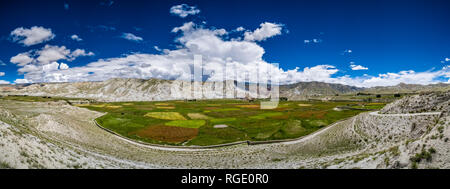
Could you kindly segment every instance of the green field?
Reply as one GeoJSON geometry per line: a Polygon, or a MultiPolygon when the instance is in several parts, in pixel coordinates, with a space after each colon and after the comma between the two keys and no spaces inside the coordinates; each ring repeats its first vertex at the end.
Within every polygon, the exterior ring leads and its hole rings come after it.
{"type": "Polygon", "coordinates": [[[99,124],[124,136],[133,139],[151,143],[177,145],[213,145],[246,140],[259,141],[295,138],[307,135],[336,121],[356,115],[365,110],[334,110],[335,107],[344,106],[372,109],[372,108],[381,109],[385,104],[377,103],[347,102],[292,101],[280,102],[278,108],[270,110],[263,110],[259,108],[259,102],[248,102],[240,100],[202,100],[193,102],[177,101],[155,102],[135,102],[103,103],[77,106],[96,111],[108,113],[96,120],[99,124]]]}

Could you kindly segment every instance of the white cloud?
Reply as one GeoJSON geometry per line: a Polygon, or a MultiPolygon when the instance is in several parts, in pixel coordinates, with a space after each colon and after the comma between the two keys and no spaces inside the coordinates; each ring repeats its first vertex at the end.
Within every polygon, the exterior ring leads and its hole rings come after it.
{"type": "Polygon", "coordinates": [[[52,62],[52,63],[44,65],[42,70],[45,72],[48,72],[58,70],[59,66],[59,63],[55,62],[52,62]]]}
{"type": "Polygon", "coordinates": [[[184,30],[183,35],[176,40],[181,43],[184,48],[193,55],[194,54],[199,54],[205,57],[216,57],[223,60],[230,58],[235,61],[245,64],[251,62],[262,61],[262,57],[264,53],[264,49],[255,43],[246,41],[237,41],[223,40],[220,36],[221,32],[216,32],[219,30],[212,30],[200,28],[198,29],[192,29],[184,30]]]}
{"type": "Polygon", "coordinates": [[[18,65],[19,66],[25,66],[27,64],[31,63],[33,60],[34,59],[30,57],[30,53],[28,52],[24,52],[26,53],[20,53],[10,59],[10,62],[18,65]]]}
{"type": "Polygon", "coordinates": [[[316,43],[320,43],[323,41],[320,39],[313,38],[315,39],[308,39],[304,40],[304,44],[316,43]]]}
{"type": "Polygon", "coordinates": [[[218,35],[221,36],[228,34],[228,32],[224,29],[217,29],[213,31],[218,35]]]}
{"type": "Polygon", "coordinates": [[[42,49],[36,50],[32,50],[27,52],[21,53],[11,58],[10,61],[20,67],[18,70],[19,73],[33,74],[34,73],[43,71],[48,72],[58,70],[58,66],[61,69],[68,68],[68,65],[61,63],[61,65],[56,61],[63,60],[72,61],[81,56],[92,56],[95,54],[92,52],[87,52],[83,49],[77,49],[72,51],[64,46],[59,46],[45,45],[42,49]]]}
{"type": "Polygon", "coordinates": [[[50,40],[54,38],[56,36],[52,33],[51,29],[49,29],[42,27],[34,26],[29,29],[23,28],[24,27],[17,28],[10,33],[11,36],[13,41],[16,42],[23,44],[25,46],[29,46],[45,42],[50,40]]]}
{"type": "Polygon", "coordinates": [[[69,68],[69,66],[67,64],[63,63],[62,63],[59,65],[59,69],[64,70],[70,69],[69,68]]]}
{"type": "Polygon", "coordinates": [[[43,49],[36,51],[35,54],[37,57],[34,61],[40,64],[46,64],[63,59],[64,60],[72,61],[81,56],[92,56],[95,54],[92,52],[87,52],[83,49],[77,49],[73,51],[72,51],[64,46],[56,46],[46,45],[43,49]]]}
{"type": "Polygon", "coordinates": [[[31,64],[27,64],[29,65],[26,65],[18,69],[17,71],[22,74],[25,73],[31,73],[36,71],[40,71],[42,70],[42,66],[35,65],[31,64]]]}
{"type": "Polygon", "coordinates": [[[14,82],[14,83],[19,84],[32,83],[26,79],[16,79],[14,82]]]}
{"type": "Polygon", "coordinates": [[[0,84],[10,84],[10,82],[9,81],[1,80],[0,79],[0,84]]]}
{"type": "Polygon", "coordinates": [[[0,61],[0,66],[6,66],[6,62],[5,64],[1,59],[0,61]]]}
{"type": "MultiPolygon", "coordinates": [[[[246,41],[225,41],[219,36],[224,34],[225,30],[220,29],[216,30],[202,29],[193,29],[192,25],[176,31],[183,31],[182,36],[177,39],[180,48],[173,50],[164,50],[162,55],[148,54],[133,54],[122,57],[96,61],[80,67],[73,67],[67,70],[48,69],[57,67],[51,65],[45,72],[32,66],[26,67],[30,72],[25,73],[25,78],[32,82],[37,82],[50,81],[54,82],[63,81],[103,80],[116,77],[124,77],[147,78],[153,77],[164,79],[173,79],[177,78],[190,79],[190,75],[189,66],[192,65],[194,54],[201,54],[205,59],[207,71],[212,71],[218,68],[218,65],[223,65],[227,62],[231,62],[242,69],[253,70],[252,67],[260,63],[267,64],[261,59],[264,53],[264,49],[255,43],[246,41]]],[[[216,74],[211,74],[211,78],[219,78],[220,73],[216,74]]]]}
{"type": "Polygon", "coordinates": [[[132,41],[136,41],[136,42],[144,40],[142,39],[144,38],[135,35],[131,33],[123,33],[121,37],[128,40],[132,41]]]}
{"type": "Polygon", "coordinates": [[[249,31],[244,33],[244,40],[249,41],[262,41],[274,36],[282,34],[281,33],[281,31],[283,26],[282,24],[278,24],[267,22],[260,24],[260,28],[257,28],[255,31],[251,32],[249,31]]]}
{"type": "Polygon", "coordinates": [[[5,72],[0,72],[0,77],[5,75],[5,72]]]}
{"type": "Polygon", "coordinates": [[[158,46],[154,46],[154,49],[157,51],[162,51],[158,46]]]}
{"type": "MultiPolygon", "coordinates": [[[[175,40],[179,43],[180,48],[173,50],[164,50],[162,54],[158,55],[152,54],[131,54],[124,57],[105,59],[90,63],[85,66],[77,67],[73,67],[67,70],[57,69],[56,62],[49,65],[44,71],[31,66],[27,68],[31,71],[25,74],[25,79],[31,82],[96,81],[119,77],[136,78],[184,79],[188,81],[191,77],[191,73],[190,68],[193,64],[193,57],[198,54],[203,56],[204,68],[205,73],[209,73],[208,80],[215,81],[224,79],[223,67],[228,63],[232,65],[240,72],[246,72],[255,77],[257,71],[256,66],[261,65],[268,67],[273,66],[262,59],[262,57],[265,52],[263,48],[254,42],[248,41],[224,40],[220,36],[224,34],[224,30],[218,29],[213,30],[201,28],[194,29],[192,24],[184,24],[190,26],[176,31],[183,31],[182,36],[175,40]]],[[[289,82],[320,80],[325,81],[338,71],[334,66],[328,65],[320,65],[312,67],[307,67],[300,71],[299,68],[286,71],[272,67],[273,69],[272,77],[279,79],[286,83],[289,82]]],[[[237,81],[245,81],[245,74],[238,74],[237,81]]],[[[251,76],[250,80],[255,83],[258,79],[251,76]]]]}
{"type": "Polygon", "coordinates": [[[344,54],[345,53],[349,54],[353,52],[352,51],[351,49],[348,49],[344,50],[344,54]]]}
{"type": "Polygon", "coordinates": [[[37,51],[36,53],[38,56],[36,59],[39,64],[46,64],[62,59],[67,59],[67,58],[71,53],[69,49],[68,49],[64,46],[55,46],[47,45],[42,49],[37,51]]]}
{"type": "Polygon", "coordinates": [[[351,69],[354,70],[368,70],[368,68],[360,65],[355,65],[354,64],[350,65],[351,69]]]}
{"type": "Polygon", "coordinates": [[[245,29],[245,28],[241,26],[237,28],[236,27],[236,31],[241,32],[239,31],[244,31],[245,29]]]}
{"type": "Polygon", "coordinates": [[[402,71],[395,73],[391,73],[389,72],[384,74],[380,74],[377,76],[366,76],[358,78],[337,78],[342,80],[340,83],[342,83],[363,87],[384,86],[389,86],[396,85],[400,83],[413,84],[432,84],[442,82],[441,80],[437,80],[436,78],[441,77],[450,78],[450,70],[448,67],[444,67],[443,69],[435,71],[416,72],[412,70],[402,71]]]}
{"type": "Polygon", "coordinates": [[[188,23],[184,23],[182,26],[173,28],[172,31],[174,33],[176,33],[180,31],[185,32],[187,32],[193,29],[194,29],[195,25],[195,23],[191,22],[186,22],[188,23]]]}
{"type": "Polygon", "coordinates": [[[76,41],[80,41],[84,40],[77,35],[75,34],[71,36],[71,40],[72,39],[76,41]]]}
{"type": "Polygon", "coordinates": [[[83,49],[78,49],[74,50],[72,53],[71,52],[69,57],[68,60],[73,60],[77,58],[77,57],[84,56],[92,56],[96,55],[92,52],[87,52],[83,49]]]}
{"type": "MultiPolygon", "coordinates": [[[[250,76],[250,81],[254,82],[258,79],[254,77],[258,71],[256,67],[263,66],[262,72],[272,67],[269,76],[274,80],[279,80],[283,84],[295,83],[302,81],[317,81],[350,85],[362,87],[395,85],[401,82],[406,83],[427,84],[440,82],[438,78],[450,78],[450,67],[445,67],[440,70],[420,72],[408,71],[401,71],[397,73],[388,73],[375,76],[365,75],[361,77],[342,76],[336,77],[339,69],[332,65],[319,65],[288,70],[277,68],[262,58],[266,50],[254,41],[230,39],[220,36],[225,33],[220,29],[206,29],[202,27],[194,28],[195,24],[186,22],[182,27],[173,28],[172,32],[180,32],[180,36],[176,38],[177,48],[172,50],[166,49],[162,50],[160,54],[152,54],[136,53],[114,58],[101,59],[83,66],[73,67],[66,69],[66,65],[60,64],[58,69],[56,60],[50,61],[44,72],[43,65],[36,60],[36,56],[31,52],[32,62],[27,64],[20,69],[24,74],[24,79],[28,82],[64,82],[87,81],[100,81],[112,78],[141,78],[146,79],[150,78],[190,80],[194,55],[201,55],[203,59],[203,70],[209,81],[219,81],[225,79],[235,79],[223,73],[223,67],[227,64],[234,66],[238,72],[237,81],[244,81],[247,72],[250,76]]],[[[76,50],[67,52],[68,49],[56,46],[55,49],[59,49],[65,57],[59,60],[70,60],[76,50]]]]}
{"type": "Polygon", "coordinates": [[[170,9],[170,13],[178,16],[184,18],[188,16],[189,15],[194,15],[200,13],[200,10],[198,9],[194,6],[190,6],[186,4],[182,4],[180,5],[176,5],[171,7],[170,9]]]}
{"type": "Polygon", "coordinates": [[[446,63],[447,62],[450,61],[450,58],[445,58],[446,63]]]}

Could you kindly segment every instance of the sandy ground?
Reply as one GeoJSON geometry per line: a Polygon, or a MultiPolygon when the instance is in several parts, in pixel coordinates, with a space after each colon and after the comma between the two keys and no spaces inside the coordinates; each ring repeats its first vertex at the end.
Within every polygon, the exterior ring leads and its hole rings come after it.
{"type": "Polygon", "coordinates": [[[409,113],[393,114],[380,114],[379,111],[374,111],[376,112],[370,112],[370,115],[377,116],[391,116],[395,117],[402,116],[414,116],[431,115],[439,115],[442,113],[440,112],[431,112],[415,113],[409,113]]]}

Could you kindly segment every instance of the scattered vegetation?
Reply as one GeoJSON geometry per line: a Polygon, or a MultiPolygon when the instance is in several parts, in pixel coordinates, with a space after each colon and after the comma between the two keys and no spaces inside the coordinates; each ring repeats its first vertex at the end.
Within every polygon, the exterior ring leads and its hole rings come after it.
{"type": "Polygon", "coordinates": [[[1,161],[0,162],[0,169],[12,169],[12,168],[8,163],[1,161]]]}
{"type": "Polygon", "coordinates": [[[390,165],[390,160],[388,156],[385,156],[384,160],[385,164],[386,167],[390,165]]]}
{"type": "Polygon", "coordinates": [[[433,148],[429,148],[428,151],[423,148],[422,149],[421,153],[418,153],[411,157],[410,160],[411,162],[415,163],[419,163],[423,160],[430,162],[432,161],[432,154],[436,153],[436,150],[433,148]]]}
{"type": "Polygon", "coordinates": [[[444,129],[444,126],[439,126],[438,129],[439,133],[443,133],[444,129]]]}

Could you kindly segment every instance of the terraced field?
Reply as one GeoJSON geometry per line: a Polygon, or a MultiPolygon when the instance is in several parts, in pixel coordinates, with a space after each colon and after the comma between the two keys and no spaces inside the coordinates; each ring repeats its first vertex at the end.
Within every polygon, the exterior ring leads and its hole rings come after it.
{"type": "Polygon", "coordinates": [[[341,106],[352,106],[360,108],[368,107],[372,108],[377,107],[381,108],[380,104],[373,105],[369,103],[343,102],[304,102],[298,101],[280,102],[278,108],[270,110],[259,109],[260,102],[248,102],[240,100],[203,100],[199,101],[133,102],[101,103],[98,104],[77,105],[91,110],[108,113],[96,119],[100,125],[128,138],[150,143],[176,145],[195,145],[202,146],[220,144],[246,140],[261,141],[295,138],[307,135],[336,121],[356,115],[365,110],[341,110],[335,108],[341,106]]]}
{"type": "MultiPolygon", "coordinates": [[[[259,110],[257,102],[251,103],[235,100],[228,100],[185,102],[181,101],[153,102],[103,103],[74,106],[67,103],[67,99],[28,97],[0,97],[0,167],[9,168],[218,168],[263,169],[286,168],[292,169],[307,168],[449,168],[450,157],[448,147],[450,135],[449,123],[448,92],[444,94],[438,93],[415,95],[392,103],[383,108],[380,112],[368,112],[337,122],[300,139],[286,142],[257,145],[242,144],[217,148],[200,149],[172,148],[143,145],[124,140],[95,126],[93,119],[104,119],[99,116],[116,115],[116,118],[127,119],[132,117],[120,117],[122,112],[126,115],[135,112],[137,117],[161,123],[156,125],[144,124],[128,120],[124,123],[145,129],[130,129],[129,138],[133,137],[132,132],[139,132],[137,139],[177,145],[193,145],[192,141],[200,142],[208,137],[213,138],[218,136],[204,135],[203,130],[220,130],[233,128],[250,127],[247,125],[238,125],[252,120],[272,129],[286,130],[284,126],[274,125],[276,117],[289,116],[277,121],[285,123],[292,120],[302,123],[329,121],[351,114],[353,110],[370,109],[381,104],[376,103],[314,102],[310,101],[296,102],[282,102],[279,108],[274,110],[259,110]],[[322,116],[316,112],[322,110],[327,112],[322,116]],[[179,122],[183,122],[189,120],[194,120],[181,126],[179,122]],[[111,113],[102,114],[99,110],[111,113]],[[245,116],[239,114],[252,112],[245,116]],[[170,109],[156,107],[172,107],[170,109]],[[219,115],[219,109],[224,109],[219,115]],[[167,131],[167,127],[174,128],[167,131]]],[[[251,139],[258,134],[247,130],[248,140],[269,140],[271,139],[251,139]]]]}

